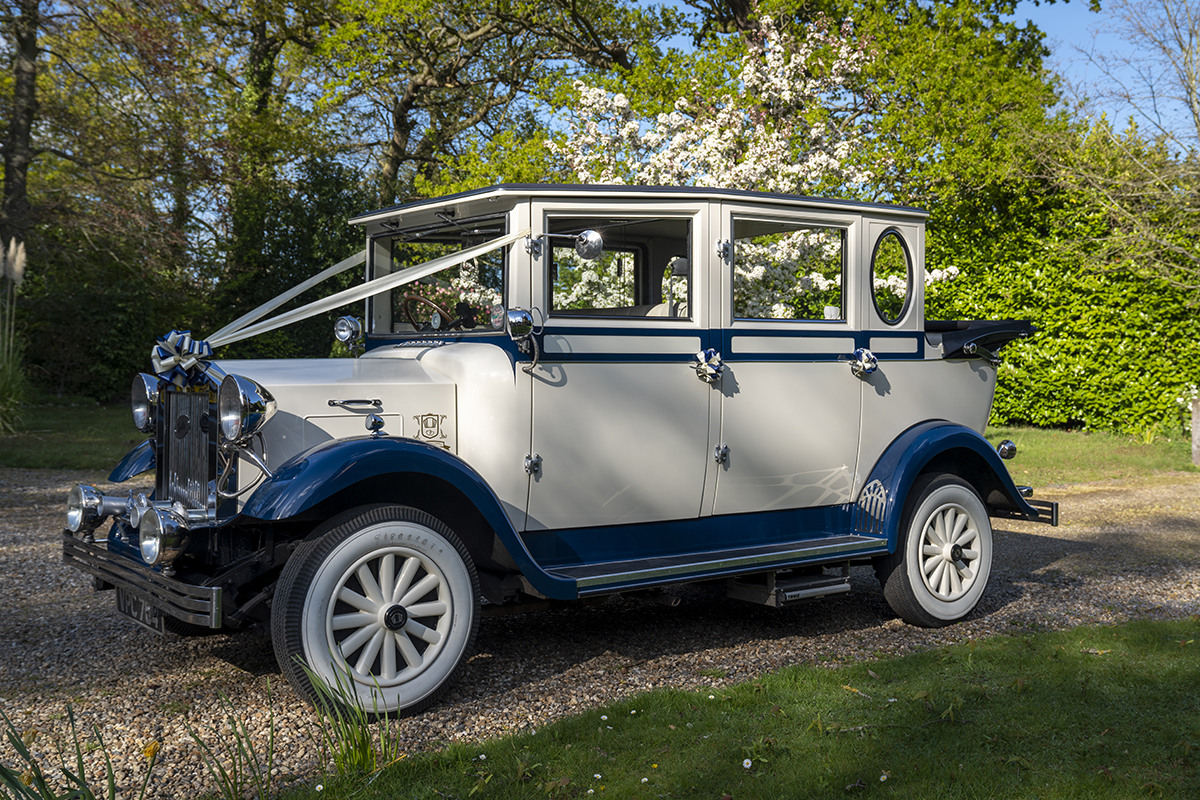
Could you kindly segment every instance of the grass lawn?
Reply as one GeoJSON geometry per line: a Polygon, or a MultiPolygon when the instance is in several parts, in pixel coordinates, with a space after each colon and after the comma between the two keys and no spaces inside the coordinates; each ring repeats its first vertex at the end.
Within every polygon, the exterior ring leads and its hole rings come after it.
{"type": "Polygon", "coordinates": [[[101,471],[105,476],[130,449],[146,437],[134,427],[129,404],[102,406],[86,399],[60,400],[41,398],[21,409],[20,433],[0,437],[0,467],[43,469],[69,469],[101,471]]]}
{"type": "MultiPolygon", "coordinates": [[[[990,427],[985,433],[993,445],[1006,438],[1018,443],[1018,456],[1007,463],[1015,481],[1040,489],[1055,485],[1148,475],[1156,472],[1196,470],[1191,464],[1190,442],[1185,439],[1157,437],[1148,444],[1129,436],[1098,432],[1090,433],[1030,428],[990,427]]],[[[57,400],[42,398],[22,409],[22,433],[0,437],[0,467],[101,470],[107,473],[143,436],[134,428],[128,404],[103,406],[84,400],[57,400]]]]}
{"type": "Polygon", "coordinates": [[[1135,477],[1166,471],[1196,471],[1196,467],[1191,464],[1191,442],[1183,437],[1170,438],[1158,437],[1148,443],[1129,436],[1102,432],[1083,432],[1031,428],[989,427],[985,435],[994,445],[1007,438],[1018,445],[1018,455],[1007,463],[1015,483],[1031,485],[1038,489],[1056,485],[1135,477]]]}
{"type": "Polygon", "coordinates": [[[835,667],[796,666],[739,686],[717,690],[655,692],[505,738],[411,755],[368,781],[354,774],[285,793],[284,798],[580,798],[821,798],[832,797],[961,798],[1200,798],[1200,619],[1189,620],[1018,634],[952,646],[900,658],[835,667]]]}

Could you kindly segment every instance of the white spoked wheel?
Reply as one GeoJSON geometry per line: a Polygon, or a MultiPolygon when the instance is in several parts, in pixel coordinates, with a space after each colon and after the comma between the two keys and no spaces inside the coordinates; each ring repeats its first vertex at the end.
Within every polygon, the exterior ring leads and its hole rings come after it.
{"type": "Polygon", "coordinates": [[[953,475],[937,475],[920,478],[912,488],[895,553],[881,561],[877,568],[888,604],[906,621],[924,627],[938,627],[958,621],[975,608],[987,584],[992,560],[992,531],[986,508],[973,488],[953,475]]]}
{"type": "Polygon", "coordinates": [[[435,702],[464,665],[478,627],[478,579],[467,550],[450,530],[424,512],[401,506],[381,506],[353,514],[299,550],[288,563],[278,585],[272,624],[277,659],[289,680],[310,702],[322,702],[312,675],[372,714],[414,714],[435,702]]]}

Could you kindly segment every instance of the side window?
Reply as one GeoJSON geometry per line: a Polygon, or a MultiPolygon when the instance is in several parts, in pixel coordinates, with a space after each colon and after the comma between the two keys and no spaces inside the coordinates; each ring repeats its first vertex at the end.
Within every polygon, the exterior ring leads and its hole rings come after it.
{"type": "Polygon", "coordinates": [[[735,319],[810,320],[845,320],[844,282],[846,233],[844,229],[776,220],[734,219],[733,314],[735,319]]]}
{"type": "Polygon", "coordinates": [[[883,321],[889,324],[895,324],[901,320],[907,311],[913,287],[913,265],[907,247],[898,231],[892,229],[885,232],[876,243],[872,255],[872,294],[876,309],[883,321]]]}
{"type": "Polygon", "coordinates": [[[691,220],[678,218],[618,219],[607,217],[551,217],[548,222],[550,307],[552,316],[606,316],[688,318],[692,288],[690,270],[691,220]],[[587,230],[598,233],[603,246],[597,254],[580,255],[576,247],[577,238],[587,230]]]}

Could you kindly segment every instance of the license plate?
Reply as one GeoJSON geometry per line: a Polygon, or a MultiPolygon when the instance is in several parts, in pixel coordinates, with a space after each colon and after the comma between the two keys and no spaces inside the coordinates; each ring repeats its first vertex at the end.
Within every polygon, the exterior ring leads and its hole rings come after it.
{"type": "Polygon", "coordinates": [[[163,618],[160,610],[143,599],[133,595],[118,586],[116,592],[117,607],[118,613],[131,619],[143,627],[162,635],[164,634],[163,618]]]}

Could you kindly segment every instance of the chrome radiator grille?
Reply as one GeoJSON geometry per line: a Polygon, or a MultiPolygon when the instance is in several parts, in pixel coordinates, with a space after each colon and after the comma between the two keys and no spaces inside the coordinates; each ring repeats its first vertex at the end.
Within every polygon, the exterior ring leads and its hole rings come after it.
{"type": "Polygon", "coordinates": [[[209,413],[210,406],[208,393],[176,392],[166,392],[165,406],[159,423],[158,440],[161,445],[161,465],[158,475],[157,498],[179,501],[189,508],[204,508],[208,506],[210,471],[209,413]]]}

